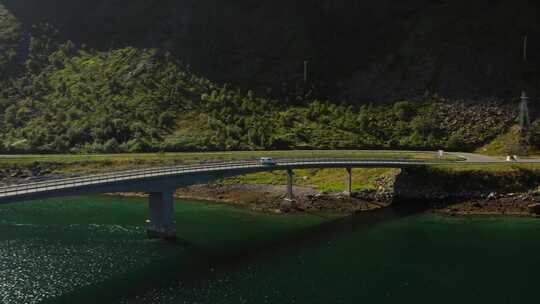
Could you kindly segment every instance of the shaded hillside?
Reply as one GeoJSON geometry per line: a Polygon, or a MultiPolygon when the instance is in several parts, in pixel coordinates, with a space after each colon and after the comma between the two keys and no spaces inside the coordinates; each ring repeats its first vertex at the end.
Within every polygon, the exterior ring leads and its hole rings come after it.
{"type": "Polygon", "coordinates": [[[215,81],[263,91],[272,86],[274,96],[279,98],[302,82],[304,60],[310,61],[310,80],[326,98],[354,101],[393,101],[421,96],[427,91],[448,97],[482,100],[488,97],[509,98],[517,95],[525,87],[534,94],[539,86],[538,67],[540,63],[540,33],[538,4],[533,1],[517,0],[479,1],[451,0],[384,0],[374,1],[328,0],[320,1],[180,0],[141,1],[136,0],[0,0],[11,14],[28,29],[31,25],[47,22],[57,27],[64,38],[102,50],[127,46],[166,49],[199,73],[215,81]],[[530,35],[529,65],[526,69],[520,62],[521,40],[524,34],[530,35]]]}

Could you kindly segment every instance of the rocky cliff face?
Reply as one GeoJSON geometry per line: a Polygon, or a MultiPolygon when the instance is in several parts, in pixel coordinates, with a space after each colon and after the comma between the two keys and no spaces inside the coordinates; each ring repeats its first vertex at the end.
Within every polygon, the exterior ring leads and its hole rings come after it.
{"type": "Polygon", "coordinates": [[[538,182],[540,179],[540,173],[535,170],[529,170],[521,168],[515,168],[504,170],[449,170],[442,168],[426,168],[414,168],[404,169],[396,177],[393,185],[394,195],[397,201],[425,201],[429,202],[448,201],[450,202],[478,198],[484,198],[491,197],[495,199],[497,193],[524,193],[538,188],[538,182]]]}
{"type": "Polygon", "coordinates": [[[167,49],[193,67],[198,72],[214,80],[262,90],[268,87],[274,88],[274,92],[302,83],[304,61],[309,61],[309,78],[327,98],[357,101],[385,101],[417,97],[428,91],[452,98],[483,99],[490,97],[506,98],[518,95],[522,87],[535,92],[540,83],[536,68],[540,65],[540,41],[534,40],[540,33],[538,5],[532,1],[517,0],[479,1],[451,0],[380,0],[376,1],[342,0],[255,1],[251,0],[163,0],[157,1],[125,0],[0,0],[1,4],[25,27],[46,22],[55,25],[64,37],[93,48],[106,49],[129,45],[167,49]],[[529,64],[526,68],[521,62],[521,41],[524,34],[529,34],[529,64]]]}

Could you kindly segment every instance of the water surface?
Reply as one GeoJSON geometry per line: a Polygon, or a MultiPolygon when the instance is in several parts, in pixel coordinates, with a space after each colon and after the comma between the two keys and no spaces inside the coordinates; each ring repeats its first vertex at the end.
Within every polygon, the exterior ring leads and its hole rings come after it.
{"type": "Polygon", "coordinates": [[[109,197],[78,197],[0,207],[0,303],[323,303],[394,303],[398,302],[437,303],[515,303],[536,301],[537,274],[540,270],[540,221],[532,219],[500,218],[448,218],[430,214],[404,214],[390,209],[343,219],[328,215],[304,214],[281,216],[254,213],[224,205],[178,202],[176,207],[179,241],[175,243],[146,240],[144,227],[147,211],[146,200],[109,197]]]}

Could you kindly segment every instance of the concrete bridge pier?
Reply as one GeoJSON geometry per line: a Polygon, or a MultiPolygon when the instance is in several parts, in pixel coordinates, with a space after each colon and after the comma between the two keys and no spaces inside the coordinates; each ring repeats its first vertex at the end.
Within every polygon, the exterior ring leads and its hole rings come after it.
{"type": "Polygon", "coordinates": [[[287,171],[287,196],[286,200],[291,201],[291,202],[294,201],[293,186],[294,175],[293,170],[289,169],[287,171]]]}
{"type": "Polygon", "coordinates": [[[346,168],[347,172],[346,187],[346,192],[345,192],[350,198],[352,195],[352,168],[346,168]]]}
{"type": "Polygon", "coordinates": [[[174,206],[173,191],[167,191],[165,192],[154,192],[149,194],[149,219],[147,222],[147,233],[150,238],[159,239],[176,239],[176,225],[174,219],[174,206]]]}

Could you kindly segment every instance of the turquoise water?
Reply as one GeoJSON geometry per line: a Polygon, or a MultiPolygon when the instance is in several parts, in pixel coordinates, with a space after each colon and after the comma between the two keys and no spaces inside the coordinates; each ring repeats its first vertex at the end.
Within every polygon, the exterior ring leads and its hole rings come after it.
{"type": "Polygon", "coordinates": [[[103,197],[79,197],[0,207],[0,303],[307,303],[433,303],[509,303],[536,302],[537,275],[540,271],[540,221],[532,219],[497,218],[448,218],[430,214],[405,214],[389,209],[345,219],[313,214],[278,216],[253,213],[228,206],[178,201],[176,207],[179,241],[174,243],[146,240],[144,227],[147,211],[146,200],[103,197]]]}

